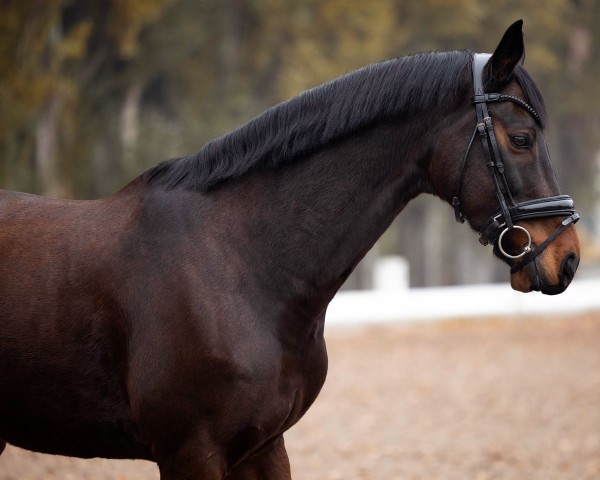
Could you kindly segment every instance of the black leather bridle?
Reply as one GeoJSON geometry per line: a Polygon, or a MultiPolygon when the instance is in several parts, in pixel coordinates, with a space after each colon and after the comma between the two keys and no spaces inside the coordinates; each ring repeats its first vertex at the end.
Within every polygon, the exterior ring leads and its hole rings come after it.
{"type": "Polygon", "coordinates": [[[475,54],[473,60],[474,103],[476,108],[477,124],[461,163],[457,189],[452,201],[457,222],[463,223],[465,218],[460,208],[460,198],[466,161],[476,136],[480,136],[485,154],[486,164],[492,177],[500,210],[491,216],[479,231],[479,240],[482,245],[492,244],[497,246],[502,255],[509,259],[521,259],[518,263],[512,266],[511,273],[515,273],[537,257],[558,235],[572,223],[578,222],[579,217],[574,208],[573,200],[567,195],[551,196],[519,203],[514,202],[504,171],[504,166],[494,132],[493,124],[488,111],[488,103],[509,101],[518,105],[530,113],[537,122],[542,123],[538,113],[528,104],[517,97],[496,93],[485,93],[482,74],[484,67],[490,58],[491,54],[475,54]],[[523,227],[515,224],[517,221],[558,216],[567,216],[546,240],[539,245],[533,247],[530,233],[523,227]],[[520,230],[525,234],[528,240],[522,252],[516,255],[509,254],[504,248],[502,244],[505,235],[512,230],[520,230]]]}

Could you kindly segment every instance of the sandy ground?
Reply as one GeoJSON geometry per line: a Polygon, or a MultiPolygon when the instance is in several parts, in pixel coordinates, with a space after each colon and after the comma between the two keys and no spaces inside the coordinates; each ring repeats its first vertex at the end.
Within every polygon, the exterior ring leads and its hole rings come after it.
{"type": "MultiPolygon", "coordinates": [[[[329,377],[319,399],[301,422],[287,433],[286,439],[295,480],[375,479],[402,480],[514,480],[600,480],[600,313],[574,317],[523,319],[494,319],[482,321],[452,321],[434,324],[402,325],[330,330],[327,335],[330,357],[329,377]]],[[[158,480],[158,470],[152,463],[139,461],[81,460],[43,455],[8,447],[0,459],[0,480],[70,480],[158,480]]]]}

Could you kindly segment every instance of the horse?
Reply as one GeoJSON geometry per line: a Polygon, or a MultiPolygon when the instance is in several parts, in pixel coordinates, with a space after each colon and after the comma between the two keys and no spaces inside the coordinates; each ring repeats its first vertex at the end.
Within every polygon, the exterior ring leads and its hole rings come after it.
{"type": "Polygon", "coordinates": [[[0,194],[0,432],[2,442],[35,451],[68,456],[147,459],[157,463],[161,480],[204,479],[208,480],[291,479],[283,435],[313,404],[326,378],[327,356],[323,332],[328,303],[360,260],[410,200],[422,193],[434,194],[453,207],[458,221],[466,221],[510,268],[511,287],[522,292],[561,293],[571,283],[581,255],[574,224],[578,217],[570,197],[561,194],[551,166],[543,132],[548,119],[541,93],[522,65],[524,54],[522,20],[510,25],[492,55],[476,54],[469,50],[416,54],[364,67],[275,106],[231,133],[210,142],[194,155],[168,160],[148,170],[113,195],[97,200],[61,200],[5,191],[0,194]]]}

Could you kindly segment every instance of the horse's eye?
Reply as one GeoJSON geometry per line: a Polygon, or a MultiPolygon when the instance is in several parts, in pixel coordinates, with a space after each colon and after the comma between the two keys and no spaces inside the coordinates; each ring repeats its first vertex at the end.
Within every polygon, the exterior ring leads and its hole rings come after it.
{"type": "Polygon", "coordinates": [[[530,137],[526,135],[514,135],[516,136],[511,136],[511,141],[514,146],[521,149],[525,148],[529,148],[531,145],[530,137]]]}

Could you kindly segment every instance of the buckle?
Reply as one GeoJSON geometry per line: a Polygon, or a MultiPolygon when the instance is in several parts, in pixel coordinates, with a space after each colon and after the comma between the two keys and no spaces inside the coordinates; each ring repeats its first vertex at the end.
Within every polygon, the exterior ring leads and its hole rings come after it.
{"type": "Polygon", "coordinates": [[[504,221],[500,222],[499,219],[503,218],[503,213],[498,213],[490,218],[482,228],[479,232],[479,242],[485,246],[489,244],[494,244],[498,238],[501,233],[500,230],[506,227],[506,222],[504,221]]]}
{"type": "Polygon", "coordinates": [[[458,223],[464,223],[465,219],[465,218],[460,209],[460,201],[458,197],[454,196],[452,200],[452,205],[454,209],[455,214],[455,218],[458,223]]]}
{"type": "Polygon", "coordinates": [[[496,102],[501,100],[502,96],[498,93],[483,93],[485,94],[475,95],[472,102],[476,104],[481,103],[496,102]]]}

